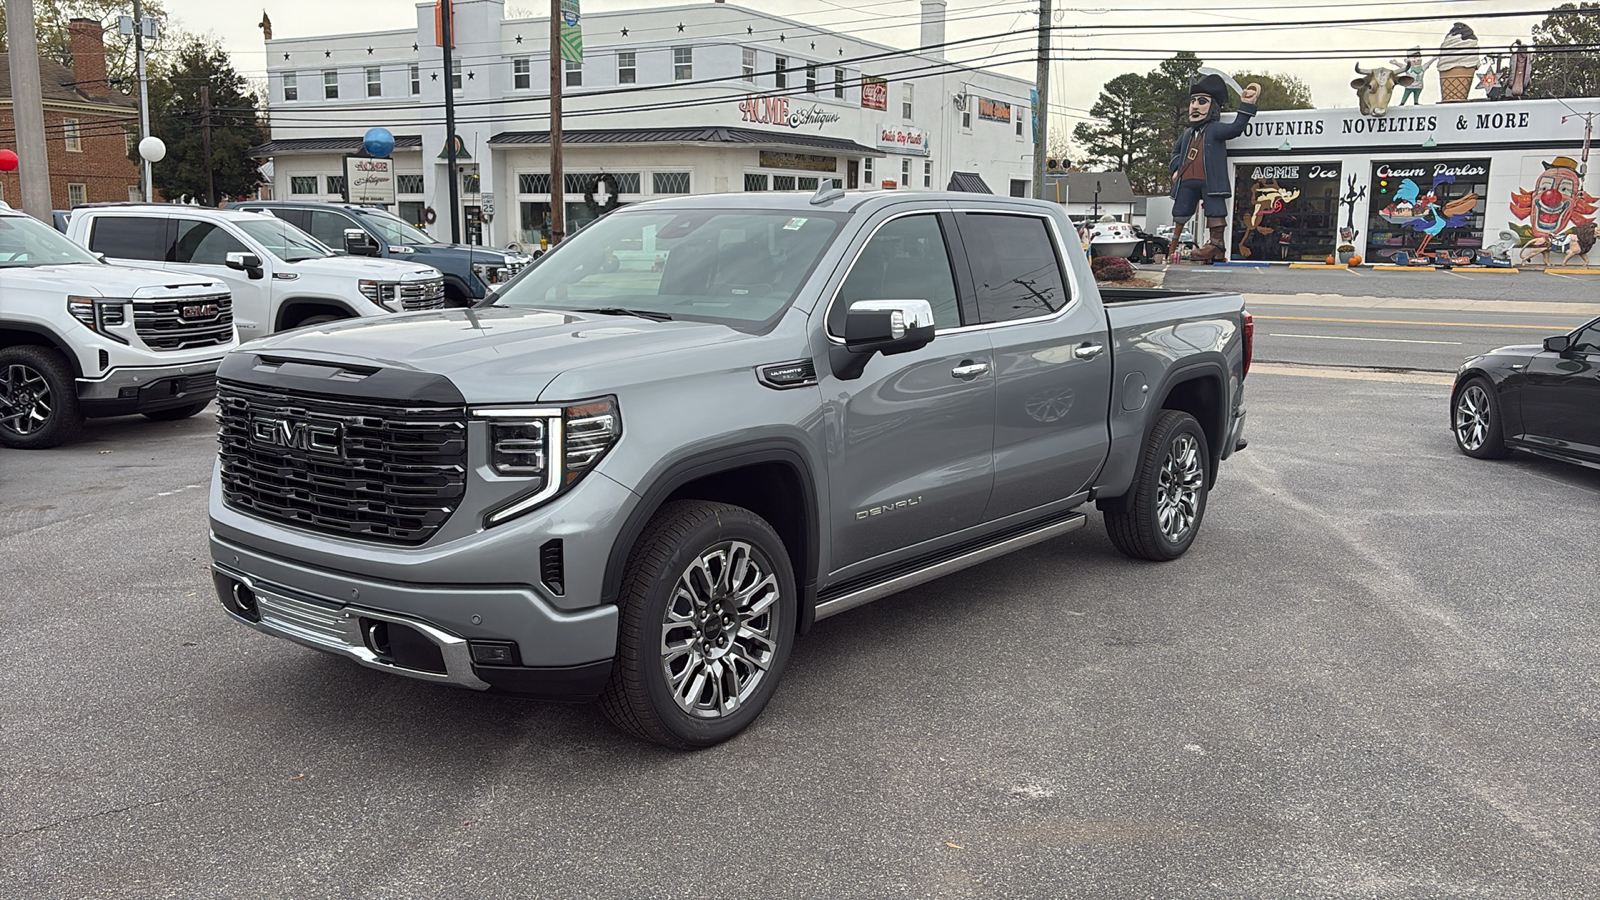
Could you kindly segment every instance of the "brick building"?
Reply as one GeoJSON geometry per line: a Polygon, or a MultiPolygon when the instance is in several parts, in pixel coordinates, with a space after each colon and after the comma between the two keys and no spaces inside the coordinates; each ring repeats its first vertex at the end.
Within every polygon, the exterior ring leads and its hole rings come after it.
{"type": "MultiPolygon", "coordinates": [[[[125,201],[139,198],[139,166],[127,157],[138,136],[138,101],[120,92],[107,81],[102,25],[96,20],[74,19],[69,24],[73,64],[70,69],[51,59],[40,58],[43,104],[53,209],[67,209],[85,202],[125,201]]],[[[0,53],[0,146],[15,150],[16,145],[9,54],[0,53]]],[[[19,207],[21,196],[17,172],[0,173],[0,200],[19,207]]]]}

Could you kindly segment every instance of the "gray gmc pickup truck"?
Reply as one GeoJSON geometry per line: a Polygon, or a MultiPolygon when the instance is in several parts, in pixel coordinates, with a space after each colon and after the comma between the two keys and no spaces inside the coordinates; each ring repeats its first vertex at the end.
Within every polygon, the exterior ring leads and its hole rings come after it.
{"type": "Polygon", "coordinates": [[[708,747],[745,729],[773,695],[795,640],[819,619],[1080,527],[1092,500],[1121,552],[1147,560],[1176,559],[1195,541],[1220,464],[1244,444],[1243,383],[1251,357],[1252,323],[1239,295],[1098,290],[1061,206],[986,195],[823,190],[815,194],[695,196],[637,204],[594,222],[478,306],[317,325],[251,342],[226,357],[219,372],[220,455],[209,499],[214,577],[222,604],[241,623],[377,669],[442,684],[559,699],[598,699],[611,721],[636,736],[678,748],[708,747]]]}

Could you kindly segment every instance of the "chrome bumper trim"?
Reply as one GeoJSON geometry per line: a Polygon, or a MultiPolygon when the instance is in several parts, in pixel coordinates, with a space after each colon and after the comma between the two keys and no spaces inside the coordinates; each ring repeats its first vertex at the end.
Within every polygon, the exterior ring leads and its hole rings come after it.
{"type": "Polygon", "coordinates": [[[143,387],[168,378],[216,374],[222,358],[218,357],[189,363],[164,366],[114,368],[97,378],[76,378],[77,393],[80,400],[117,400],[123,387],[143,387]]]}
{"type": "Polygon", "coordinates": [[[491,687],[474,673],[467,641],[419,620],[342,604],[321,598],[313,600],[294,597],[220,565],[212,565],[215,571],[248,587],[256,598],[261,621],[255,622],[230,613],[239,622],[262,632],[291,640],[312,648],[348,657],[363,665],[390,673],[436,683],[450,684],[482,691],[491,687]],[[402,625],[414,629],[439,648],[447,670],[444,674],[399,666],[376,655],[367,645],[359,626],[362,618],[402,625]]]}

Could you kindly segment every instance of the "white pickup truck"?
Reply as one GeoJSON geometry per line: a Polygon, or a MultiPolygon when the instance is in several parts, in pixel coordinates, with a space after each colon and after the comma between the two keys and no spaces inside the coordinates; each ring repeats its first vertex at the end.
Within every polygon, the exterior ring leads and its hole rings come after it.
{"type": "Polygon", "coordinates": [[[74,437],[86,418],[140,413],[155,420],[182,419],[199,413],[216,395],[216,371],[223,354],[237,346],[231,298],[226,284],[209,278],[108,265],[49,226],[0,204],[0,446],[28,449],[52,447],[74,437]]]}
{"type": "Polygon", "coordinates": [[[443,276],[434,268],[420,264],[341,256],[290,223],[265,214],[164,204],[112,204],[75,208],[66,233],[76,243],[117,263],[205,277],[225,282],[232,291],[240,339],[247,341],[283,330],[341,319],[441,308],[445,302],[443,276]]]}

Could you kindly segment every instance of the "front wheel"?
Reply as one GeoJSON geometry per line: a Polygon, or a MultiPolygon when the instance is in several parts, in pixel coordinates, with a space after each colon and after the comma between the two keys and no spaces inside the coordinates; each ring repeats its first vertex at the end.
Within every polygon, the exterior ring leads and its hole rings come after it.
{"type": "Polygon", "coordinates": [[[1494,387],[1485,377],[1473,377],[1455,395],[1452,401],[1452,425],[1458,448],[1467,455],[1481,459],[1503,458],[1510,453],[1504,442],[1504,436],[1498,401],[1494,387]]]}
{"type": "Polygon", "coordinates": [[[619,647],[612,677],[601,697],[602,710],[617,727],[638,737],[677,749],[702,749],[732,738],[751,724],[774,693],[794,641],[797,601],[793,572],[782,541],[766,521],[744,508],[705,501],[676,501],[661,507],[630,554],[620,606],[619,647]]]}
{"type": "Polygon", "coordinates": [[[1207,472],[1209,453],[1205,432],[1194,417],[1182,411],[1166,410],[1161,413],[1143,451],[1135,482],[1127,496],[1100,504],[1108,533],[1117,549],[1129,557],[1158,561],[1172,560],[1184,554],[1193,542],[1203,519],[1208,495],[1207,472]]]}
{"type": "Polygon", "coordinates": [[[78,404],[73,375],[60,354],[53,349],[29,345],[0,348],[0,445],[20,449],[42,449],[56,446],[75,437],[82,428],[83,420],[78,404]]]}

